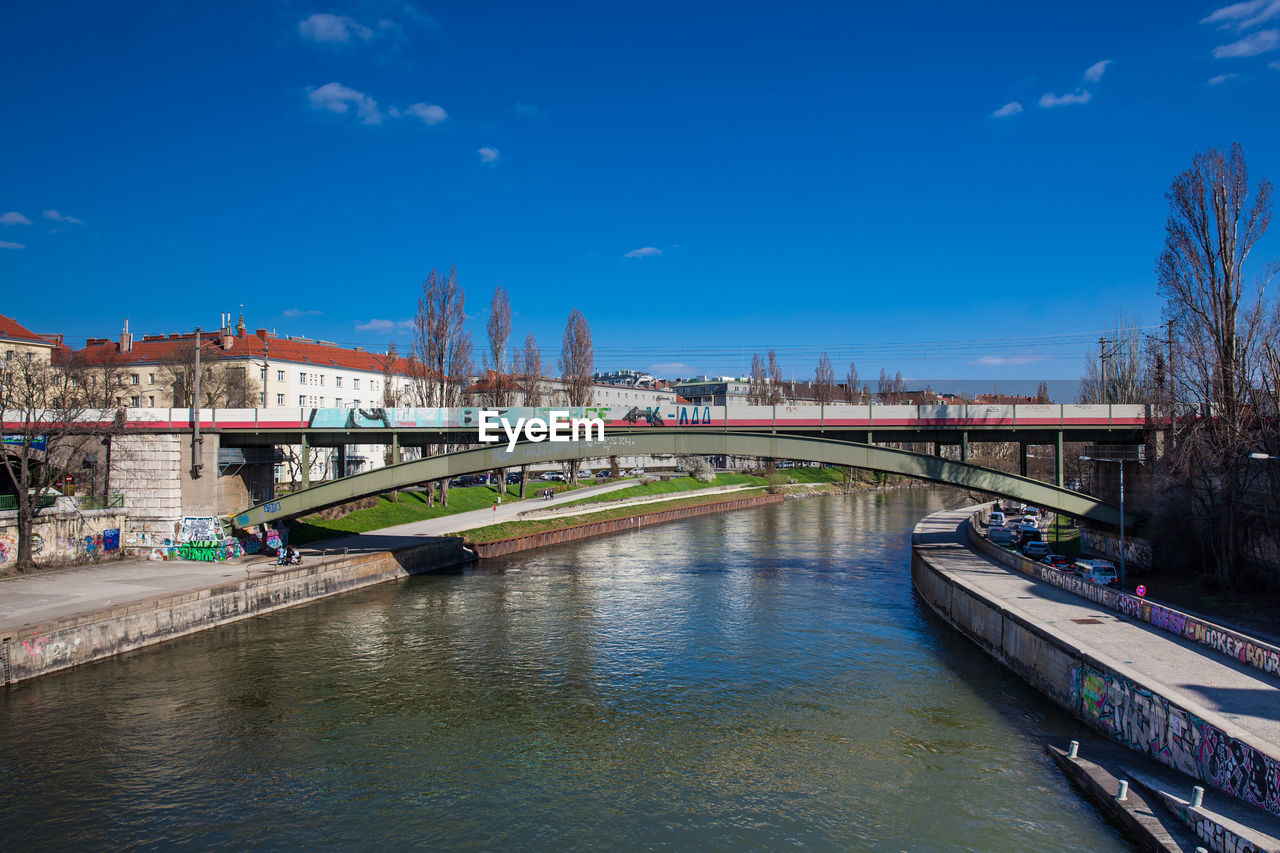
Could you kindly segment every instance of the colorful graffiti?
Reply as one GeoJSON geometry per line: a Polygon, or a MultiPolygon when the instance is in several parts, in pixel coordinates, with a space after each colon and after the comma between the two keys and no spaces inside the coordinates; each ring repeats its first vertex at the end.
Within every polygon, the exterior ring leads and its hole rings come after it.
{"type": "Polygon", "coordinates": [[[1280,649],[1197,618],[1191,615],[1112,588],[1088,582],[1067,571],[1058,570],[1037,562],[1022,560],[1022,570],[1027,574],[1093,601],[1107,608],[1212,649],[1239,662],[1249,665],[1267,674],[1280,677],[1280,649]]]}
{"type": "Polygon", "coordinates": [[[1104,673],[1081,664],[1074,672],[1073,695],[1077,712],[1085,721],[1134,750],[1149,755],[1164,764],[1203,781],[1216,788],[1275,814],[1280,814],[1280,763],[1231,737],[1220,729],[1147,689],[1116,673],[1104,673]]]}
{"type": "Polygon", "coordinates": [[[186,560],[208,562],[221,561],[241,556],[244,552],[239,542],[233,538],[226,540],[195,540],[183,543],[178,548],[178,553],[181,558],[186,560]]]}
{"type": "Polygon", "coordinates": [[[2,564],[17,559],[17,541],[14,537],[7,535],[0,535],[0,564],[2,564]]]}

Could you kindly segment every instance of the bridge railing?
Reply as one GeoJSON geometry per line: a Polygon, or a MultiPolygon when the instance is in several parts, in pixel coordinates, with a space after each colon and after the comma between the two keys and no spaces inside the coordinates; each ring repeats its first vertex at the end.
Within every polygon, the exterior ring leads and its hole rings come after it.
{"type": "MultiPolygon", "coordinates": [[[[708,406],[669,403],[654,407],[600,406],[574,407],[511,407],[500,410],[510,423],[521,417],[546,417],[550,411],[565,411],[572,417],[598,417],[614,428],[649,426],[754,429],[782,427],[850,428],[1087,427],[1140,427],[1148,421],[1151,407],[1140,405],[1035,404],[1025,405],[853,405],[838,403],[826,405],[799,404],[708,406]]],[[[126,408],[124,423],[126,429],[190,429],[198,418],[201,429],[256,430],[316,430],[409,429],[472,430],[477,424],[481,407],[439,408],[279,408],[198,409],[180,408],[126,408]]],[[[115,411],[89,413],[85,420],[111,424],[115,411]]],[[[24,422],[18,413],[3,413],[4,426],[12,429],[24,422]]]]}

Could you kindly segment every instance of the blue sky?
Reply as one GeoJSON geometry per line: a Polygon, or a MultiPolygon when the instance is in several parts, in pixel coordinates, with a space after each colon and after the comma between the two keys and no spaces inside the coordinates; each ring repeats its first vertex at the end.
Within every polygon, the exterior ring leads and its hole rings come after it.
{"type": "MultiPolygon", "coordinates": [[[[48,1],[6,4],[0,14],[0,281],[4,312],[32,328],[79,338],[117,334],[126,316],[138,335],[216,326],[221,311],[244,312],[248,326],[380,348],[406,333],[426,271],[456,264],[480,352],[489,295],[496,284],[511,292],[516,340],[534,332],[553,365],[568,311],[579,307],[592,323],[599,367],[664,367],[669,372],[744,371],[753,351],[777,347],[788,373],[811,375],[818,350],[830,350],[840,374],[853,356],[865,378],[884,368],[912,377],[1071,378],[1080,375],[1086,345],[1122,311],[1156,324],[1161,310],[1152,273],[1163,235],[1166,187],[1200,149],[1241,142],[1255,179],[1280,179],[1280,0],[1222,3],[929,4],[587,3],[236,2],[115,4],[48,1]]],[[[1280,256],[1280,239],[1271,234],[1256,258],[1280,256]]]]}

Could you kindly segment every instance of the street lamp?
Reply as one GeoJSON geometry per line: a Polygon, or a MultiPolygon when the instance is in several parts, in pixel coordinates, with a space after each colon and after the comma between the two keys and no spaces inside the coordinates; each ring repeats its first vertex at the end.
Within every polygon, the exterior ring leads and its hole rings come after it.
{"type": "Polygon", "coordinates": [[[1126,578],[1125,563],[1125,540],[1124,485],[1124,459],[1104,458],[1083,455],[1078,457],[1080,461],[1085,461],[1115,463],[1119,463],[1120,517],[1119,577],[1119,586],[1123,590],[1126,578]]]}

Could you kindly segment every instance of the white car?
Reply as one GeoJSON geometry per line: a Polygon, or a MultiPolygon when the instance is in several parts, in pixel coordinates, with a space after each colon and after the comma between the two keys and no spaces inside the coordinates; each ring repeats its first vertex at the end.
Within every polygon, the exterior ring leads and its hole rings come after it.
{"type": "Polygon", "coordinates": [[[1006,519],[1004,513],[999,511],[992,511],[988,519],[988,527],[1002,526],[1006,523],[1006,519]]]}
{"type": "Polygon", "coordinates": [[[1117,586],[1119,582],[1116,572],[1115,566],[1108,561],[1095,559],[1082,559],[1076,561],[1072,569],[1075,574],[1088,582],[1102,585],[1117,586]]]}
{"type": "Polygon", "coordinates": [[[628,472],[631,477],[637,477],[645,475],[645,469],[642,467],[635,467],[628,472]]]}
{"type": "Polygon", "coordinates": [[[590,478],[594,475],[592,469],[584,467],[578,471],[578,478],[590,478]]]}

